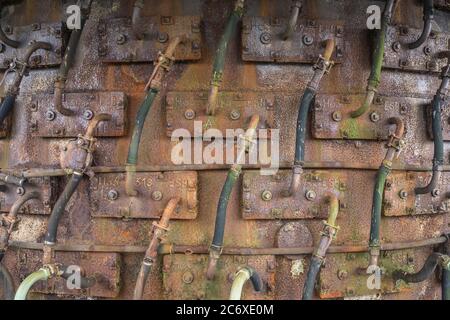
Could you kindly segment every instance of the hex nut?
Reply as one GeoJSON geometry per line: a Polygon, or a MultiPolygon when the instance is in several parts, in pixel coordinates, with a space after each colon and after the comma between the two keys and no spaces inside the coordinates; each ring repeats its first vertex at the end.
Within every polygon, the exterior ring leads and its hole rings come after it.
{"type": "Polygon", "coordinates": [[[312,201],[316,199],[317,195],[315,191],[311,190],[308,190],[305,195],[305,196],[308,201],[312,201]]]}
{"type": "Polygon", "coordinates": [[[113,201],[117,200],[119,196],[119,193],[115,190],[110,190],[107,195],[108,200],[113,201]]]}
{"type": "Polygon", "coordinates": [[[196,114],[194,110],[192,109],[188,109],[186,110],[184,115],[185,119],[189,120],[193,120],[196,116],[196,114]]]}
{"type": "Polygon", "coordinates": [[[53,111],[50,110],[46,112],[45,117],[47,121],[53,121],[56,117],[56,113],[53,111]]]}
{"type": "Polygon", "coordinates": [[[266,190],[262,192],[261,196],[262,200],[267,201],[268,201],[272,200],[273,196],[271,191],[266,190]]]}

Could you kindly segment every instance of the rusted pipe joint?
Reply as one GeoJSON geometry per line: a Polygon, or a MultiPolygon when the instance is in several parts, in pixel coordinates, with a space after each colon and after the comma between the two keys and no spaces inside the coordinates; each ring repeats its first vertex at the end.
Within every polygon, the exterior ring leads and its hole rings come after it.
{"type": "Polygon", "coordinates": [[[298,192],[300,188],[301,182],[301,176],[303,172],[303,168],[302,165],[294,165],[293,167],[292,174],[292,178],[290,186],[288,190],[284,192],[283,196],[287,197],[291,197],[295,196],[298,192]]]}
{"type": "Polygon", "coordinates": [[[212,280],[214,279],[217,267],[217,263],[220,258],[221,255],[223,250],[223,247],[215,246],[216,245],[211,245],[209,249],[209,256],[208,265],[207,269],[206,276],[208,280],[212,280]]]}

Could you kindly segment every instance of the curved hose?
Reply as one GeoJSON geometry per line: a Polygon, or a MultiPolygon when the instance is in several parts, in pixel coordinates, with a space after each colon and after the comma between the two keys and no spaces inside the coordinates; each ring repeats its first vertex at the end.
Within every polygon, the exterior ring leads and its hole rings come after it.
{"type": "Polygon", "coordinates": [[[3,280],[3,286],[4,300],[13,300],[14,298],[14,294],[15,290],[14,286],[14,282],[10,273],[8,269],[1,263],[0,264],[0,279],[3,280]]]}
{"type": "Polygon", "coordinates": [[[48,223],[47,232],[45,236],[44,243],[50,246],[56,244],[57,232],[58,225],[61,218],[64,212],[66,206],[69,201],[83,178],[83,174],[76,172],[74,172],[71,177],[63,192],[58,199],[53,209],[50,217],[48,223]]]}
{"type": "Polygon", "coordinates": [[[4,32],[2,27],[0,25],[0,41],[4,43],[4,44],[8,46],[16,49],[17,48],[20,46],[20,42],[13,40],[9,38],[8,37],[4,32]]]}
{"type": "Polygon", "coordinates": [[[395,0],[388,0],[384,10],[381,24],[381,28],[378,32],[376,41],[375,45],[375,49],[372,58],[372,62],[371,73],[369,77],[368,81],[366,97],[363,104],[360,108],[356,110],[351,113],[351,117],[356,118],[366,113],[369,108],[372,104],[375,94],[380,83],[380,79],[385,49],[385,41],[388,25],[390,22],[394,9],[395,4],[395,0]]]}
{"type": "Polygon", "coordinates": [[[100,122],[109,121],[113,120],[112,119],[112,116],[109,114],[102,113],[97,115],[90,121],[90,122],[86,131],[86,133],[84,137],[86,139],[91,140],[94,138],[94,134],[97,127],[100,122]]]}
{"type": "Polygon", "coordinates": [[[223,78],[225,59],[229,42],[236,29],[238,24],[242,17],[244,12],[244,0],[237,0],[235,7],[229,18],[223,34],[216,50],[215,58],[213,68],[212,78],[206,111],[207,115],[214,115],[217,105],[217,100],[219,88],[221,85],[223,78]]]}
{"type": "Polygon", "coordinates": [[[407,48],[412,50],[417,48],[424,44],[425,42],[428,38],[431,32],[432,28],[432,23],[434,16],[434,7],[433,0],[423,0],[423,15],[424,23],[423,30],[419,38],[415,41],[411,43],[407,44],[407,48]]]}
{"type": "Polygon", "coordinates": [[[253,268],[247,267],[240,268],[235,275],[234,281],[233,281],[230,293],[229,300],[241,300],[242,291],[244,284],[250,279],[254,289],[256,292],[260,292],[262,289],[262,281],[259,275],[253,268]]]}
{"type": "Polygon", "coordinates": [[[148,247],[146,251],[136,283],[134,291],[133,300],[141,300],[143,295],[144,290],[149,274],[158,254],[158,248],[163,238],[168,231],[169,225],[169,221],[173,213],[181,200],[181,198],[177,197],[171,199],[168,203],[160,219],[159,223],[154,223],[151,233],[151,239],[148,247]]]}
{"type": "Polygon", "coordinates": [[[423,282],[431,276],[438,265],[441,258],[443,254],[437,253],[433,253],[428,257],[423,266],[421,270],[416,273],[408,273],[402,270],[397,270],[393,272],[393,276],[394,280],[402,280],[408,283],[416,283],[423,282]]]}
{"type": "Polygon", "coordinates": [[[7,94],[0,106],[0,126],[3,125],[4,120],[5,120],[12,110],[14,106],[16,97],[16,95],[7,94]]]}
{"type": "Polygon", "coordinates": [[[292,8],[291,15],[287,26],[281,38],[285,41],[289,39],[291,37],[295,27],[297,24],[298,19],[302,5],[301,1],[295,1],[295,2],[292,8]]]}
{"type": "Polygon", "coordinates": [[[32,191],[34,192],[27,193],[16,201],[12,206],[10,211],[8,215],[8,218],[12,220],[16,218],[22,206],[27,202],[31,200],[36,199],[40,200],[41,198],[41,194],[36,191],[32,191]]]}
{"type": "Polygon", "coordinates": [[[432,178],[428,185],[424,187],[419,187],[415,189],[415,194],[426,194],[432,192],[436,187],[439,181],[441,174],[442,166],[444,163],[443,131],[442,127],[441,112],[441,108],[449,82],[450,76],[448,73],[449,65],[442,75],[443,80],[439,89],[433,100],[432,119],[432,127],[434,143],[433,169],[432,178]]]}
{"type": "Polygon", "coordinates": [[[311,259],[310,264],[308,271],[306,280],[303,289],[302,300],[310,300],[313,298],[313,294],[317,276],[325,259],[326,252],[331,244],[332,240],[335,239],[337,232],[339,228],[336,224],[337,217],[339,212],[339,200],[335,195],[331,195],[329,201],[330,199],[329,208],[329,213],[328,218],[326,222],[324,220],[324,226],[319,243],[311,259]]]}
{"type": "Polygon", "coordinates": [[[46,268],[42,268],[37,271],[31,274],[22,282],[17,290],[14,300],[26,300],[29,291],[34,284],[40,281],[42,281],[46,280],[50,278],[51,274],[50,270],[46,268]]]}

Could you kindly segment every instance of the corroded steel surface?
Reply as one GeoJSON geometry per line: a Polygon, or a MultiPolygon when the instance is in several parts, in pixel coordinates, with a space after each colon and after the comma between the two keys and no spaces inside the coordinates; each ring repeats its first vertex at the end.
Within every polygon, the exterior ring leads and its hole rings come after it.
{"type": "MultiPolygon", "coordinates": [[[[368,114],[357,121],[359,126],[368,126],[377,133],[357,131],[358,140],[340,134],[347,110],[359,107],[369,75],[372,37],[366,26],[366,8],[372,4],[384,5],[384,1],[319,0],[305,1],[300,17],[301,21],[341,22],[344,32],[340,39],[343,55],[321,84],[316,104],[328,96],[337,103],[324,103],[321,117],[324,130],[320,135],[314,127],[319,122],[317,110],[307,128],[306,161],[315,165],[325,176],[338,177],[346,182],[345,198],[337,222],[340,227],[334,246],[366,246],[368,242],[372,197],[376,171],[386,153],[384,139],[391,129],[385,122],[389,115],[400,115],[406,122],[405,146],[393,165],[397,168],[391,175],[397,182],[384,194],[387,199],[392,198],[393,208],[382,212],[381,243],[430,239],[448,231],[448,213],[435,213],[435,207],[445,202],[450,184],[443,173],[438,200],[427,194],[414,198],[412,187],[426,185],[431,174],[422,168],[430,168],[433,155],[433,143],[427,132],[426,108],[440,83],[436,72],[429,72],[424,63],[429,60],[421,47],[408,53],[411,66],[417,65],[422,73],[399,67],[399,60],[405,52],[394,54],[391,46],[386,46],[386,61],[393,67],[383,69],[378,95],[386,99],[386,104],[374,104],[371,108],[379,113],[380,121],[372,122],[368,114]],[[332,113],[343,109],[342,122],[333,121],[332,113]],[[399,188],[409,188],[407,200],[398,197],[399,188]],[[347,96],[353,100],[347,105],[338,99],[347,96]],[[406,111],[402,111],[400,101],[407,103],[406,111]],[[407,208],[415,209],[415,214],[407,214],[407,208]],[[406,178],[411,172],[415,181],[406,178]]],[[[143,64],[120,60],[121,54],[115,38],[107,52],[113,56],[114,63],[102,63],[98,28],[101,21],[131,18],[133,0],[94,1],[90,17],[83,32],[73,68],[69,72],[65,93],[79,95],[118,92],[127,96],[128,108],[124,110],[123,120],[132,129],[108,138],[97,137],[94,166],[111,167],[124,166],[136,114],[144,96],[144,88],[153,70],[153,62],[166,44],[150,40],[143,64]]],[[[180,170],[171,161],[172,143],[167,135],[167,118],[170,113],[184,126],[186,110],[168,109],[165,100],[173,94],[208,92],[214,55],[234,1],[186,0],[146,0],[142,17],[200,17],[199,47],[193,61],[175,63],[147,117],[139,153],[139,166],[165,166],[164,174],[180,170]]],[[[255,294],[249,285],[243,296],[250,299],[300,299],[311,255],[267,256],[246,257],[225,255],[216,280],[210,284],[205,279],[207,251],[200,254],[175,254],[162,257],[152,270],[144,295],[144,299],[204,299],[227,298],[231,284],[228,277],[240,267],[248,264],[260,271],[264,282],[263,294],[255,294]]],[[[118,182],[119,198],[111,203],[107,198],[108,187],[97,188],[97,184],[106,174],[98,173],[92,177],[85,177],[67,206],[58,230],[58,243],[65,244],[98,245],[147,247],[149,240],[148,232],[164,205],[154,202],[145,187],[134,201],[125,196],[124,183],[118,182]],[[119,207],[129,207],[130,201],[134,207],[129,217],[120,213],[119,207]],[[99,200],[97,209],[92,208],[94,198],[99,200]]],[[[296,123],[300,98],[313,73],[311,66],[323,50],[318,44],[310,51],[299,50],[295,53],[312,55],[300,63],[275,63],[268,53],[262,56],[266,62],[243,61],[241,23],[228,48],[221,92],[234,92],[255,97],[275,96],[271,128],[280,128],[280,162],[286,166],[283,179],[273,183],[279,193],[289,185],[294,150],[296,123]]],[[[323,191],[335,190],[321,186],[315,194],[320,214],[299,220],[295,217],[267,219],[272,206],[260,198],[272,177],[261,177],[258,171],[246,170],[231,193],[225,230],[225,247],[256,248],[290,247],[295,244],[309,247],[318,242],[327,208],[323,191]],[[243,181],[249,176],[255,176],[249,186],[260,210],[251,217],[244,213],[243,181]],[[294,226],[304,237],[291,236],[292,223],[302,222],[302,227],[294,226]]],[[[316,298],[355,298],[367,296],[383,299],[440,299],[440,283],[435,276],[420,284],[395,289],[389,274],[396,267],[417,271],[433,249],[428,247],[382,253],[381,264],[387,271],[382,291],[366,289],[367,275],[358,270],[367,268],[368,254],[329,254],[320,276],[316,298]]],[[[22,83],[19,96],[11,118],[11,129],[7,138],[0,140],[0,169],[5,169],[60,168],[59,159],[63,147],[71,137],[47,136],[43,138],[33,131],[33,112],[29,108],[33,96],[53,96],[57,67],[32,69],[22,83]]],[[[219,194],[226,177],[226,165],[202,164],[188,168],[197,172],[195,213],[185,212],[186,217],[172,220],[166,243],[191,246],[207,246],[211,241],[219,194]]],[[[68,296],[127,299],[131,297],[144,252],[112,254],[86,253],[88,259],[69,251],[69,263],[82,264],[87,274],[98,271],[106,276],[109,289],[101,288],[85,293],[54,291],[64,295],[33,292],[33,298],[63,298],[68,296]],[[119,269],[127,270],[117,283],[119,269]],[[106,261],[117,263],[107,267],[106,261]]],[[[33,1],[28,0],[15,7],[7,23],[17,28],[39,22],[60,24],[63,15],[60,1],[49,0],[33,1]]],[[[25,209],[12,236],[13,241],[42,243],[47,224],[49,209],[25,209]]],[[[291,1],[247,0],[244,20],[260,19],[286,21],[290,13],[291,1]]],[[[406,41],[416,37],[423,24],[421,3],[411,0],[400,1],[393,19],[394,25],[409,26],[410,34],[404,37],[391,32],[392,39],[406,41]]],[[[16,286],[27,275],[40,266],[40,253],[11,247],[5,256],[5,263],[12,271],[16,286]],[[23,251],[34,258],[28,262],[20,258],[23,251]]],[[[441,30],[437,34],[440,46],[444,35],[449,33],[450,12],[435,10],[435,21],[441,30]]],[[[76,116],[72,122],[61,122],[76,134],[84,134],[86,123],[76,116]]],[[[278,202],[277,207],[289,206],[292,200],[279,198],[279,194],[273,191],[271,203],[278,202]]],[[[68,179],[58,177],[56,195],[60,195],[68,179]]],[[[301,194],[295,206],[308,208],[310,202],[301,194]]],[[[229,126],[229,121],[218,109],[219,126],[229,126]]],[[[449,165],[450,145],[444,143],[445,165],[449,165]]],[[[17,198],[16,187],[12,187],[7,209],[17,198]]],[[[203,100],[189,107],[203,112],[205,105],[203,100]]],[[[121,50],[133,52],[134,42],[126,42],[121,50]]],[[[114,107],[106,104],[102,110],[112,114],[114,107]]],[[[443,116],[444,133],[448,138],[447,119],[443,116]]],[[[45,123],[42,131],[51,132],[53,126],[45,123]]],[[[169,181],[165,188],[176,194],[169,181]]],[[[57,252],[55,257],[63,262],[65,258],[57,252]]],[[[53,105],[43,105],[42,114],[53,105]]],[[[6,84],[11,83],[12,75],[7,75],[6,84]]],[[[97,99],[92,108],[100,109],[97,99]]],[[[261,50],[261,43],[251,50],[261,50]]],[[[246,119],[242,111],[240,121],[246,119]]],[[[171,35],[171,26],[165,27],[171,35]]]]}

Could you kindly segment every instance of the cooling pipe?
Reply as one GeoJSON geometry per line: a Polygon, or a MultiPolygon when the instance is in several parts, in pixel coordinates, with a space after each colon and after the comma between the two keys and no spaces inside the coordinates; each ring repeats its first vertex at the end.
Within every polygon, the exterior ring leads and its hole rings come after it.
{"type": "Polygon", "coordinates": [[[434,252],[428,257],[423,266],[421,270],[416,273],[409,273],[402,270],[397,270],[393,272],[393,277],[394,281],[401,280],[405,281],[407,283],[417,283],[422,282],[429,278],[433,273],[439,264],[444,270],[449,271],[450,269],[450,257],[446,255],[440,253],[434,252]]]}
{"type": "Polygon", "coordinates": [[[13,48],[17,49],[20,45],[20,42],[13,40],[9,38],[8,37],[4,32],[2,27],[0,25],[0,41],[6,45],[13,48]]]}
{"type": "MultiPolygon", "coordinates": [[[[55,110],[63,115],[68,116],[72,116],[76,113],[74,111],[63,107],[62,102],[63,91],[64,92],[69,70],[71,69],[74,62],[80,38],[87,20],[90,11],[90,7],[87,8],[87,13],[82,15],[81,20],[81,28],[73,30],[71,33],[67,47],[54,85],[54,99],[53,99],[55,110]]],[[[89,7],[91,3],[90,1],[89,7]]]]}
{"type": "Polygon", "coordinates": [[[0,181],[1,181],[7,184],[11,184],[19,187],[23,187],[23,186],[26,181],[26,179],[22,177],[17,177],[9,174],[1,173],[0,174],[0,181]]]}
{"type": "Polygon", "coordinates": [[[284,194],[289,197],[293,196],[298,192],[300,185],[300,181],[305,155],[305,144],[306,130],[309,111],[318,90],[320,82],[324,75],[329,72],[333,64],[331,57],[334,51],[335,43],[333,39],[328,39],[326,43],[324,55],[319,57],[317,64],[313,68],[315,71],[311,80],[307,86],[300,103],[298,114],[296,132],[295,159],[294,158],[293,174],[289,190],[284,194]]]}
{"type": "Polygon", "coordinates": [[[295,1],[293,5],[291,10],[291,14],[286,29],[283,33],[282,38],[285,41],[289,39],[292,35],[297,24],[298,19],[302,6],[302,5],[301,1],[295,1]]]}
{"type": "Polygon", "coordinates": [[[339,212],[339,201],[336,196],[332,195],[330,198],[329,213],[328,220],[324,221],[324,225],[319,243],[311,259],[306,281],[303,290],[303,300],[311,300],[313,296],[314,288],[316,282],[317,276],[324,262],[326,253],[331,243],[336,237],[339,228],[336,224],[337,216],[339,212]]]}
{"type": "Polygon", "coordinates": [[[95,147],[94,132],[99,123],[103,121],[111,121],[111,116],[107,114],[97,114],[90,123],[84,136],[79,136],[77,140],[70,143],[67,149],[67,156],[70,168],[73,172],[68,183],[63,192],[58,199],[53,209],[49,219],[47,230],[44,241],[45,245],[50,246],[50,247],[56,244],[57,234],[57,230],[60,220],[69,201],[73,195],[81,181],[86,170],[91,166],[93,158],[92,157],[95,147]]]}
{"type": "Polygon", "coordinates": [[[134,180],[138,158],[138,154],[141,136],[146,118],[155,99],[161,88],[161,83],[164,76],[170,69],[173,64],[175,50],[179,44],[185,41],[186,37],[184,35],[173,39],[169,44],[164,54],[160,53],[159,57],[156,63],[152,74],[146,86],[145,90],[147,93],[145,98],[138,111],[135,122],[135,125],[129,147],[126,169],[126,192],[128,196],[137,196],[137,192],[134,187],[134,180]]]}
{"type": "Polygon", "coordinates": [[[432,22],[434,18],[434,5],[433,0],[423,0],[423,17],[424,23],[423,30],[419,38],[415,41],[406,45],[408,49],[415,49],[423,45],[430,35],[432,30],[432,22]]]}
{"type": "Polygon", "coordinates": [[[403,145],[402,139],[404,134],[404,124],[402,120],[398,118],[390,118],[388,123],[396,126],[396,129],[394,133],[390,135],[390,139],[386,146],[388,150],[384,159],[377,173],[375,185],[373,193],[373,200],[371,216],[370,237],[369,243],[370,265],[378,266],[378,260],[380,253],[380,228],[383,197],[386,179],[390,173],[393,161],[403,145]]]}
{"type": "Polygon", "coordinates": [[[16,73],[12,84],[7,91],[4,99],[0,107],[0,127],[6,118],[12,110],[14,106],[16,97],[19,94],[20,86],[22,79],[28,66],[29,60],[32,54],[39,49],[43,49],[48,51],[52,49],[51,44],[46,42],[32,42],[28,47],[22,60],[16,60],[11,70],[16,73]]]}
{"type": "Polygon", "coordinates": [[[434,143],[434,150],[432,174],[431,180],[427,186],[423,187],[419,187],[415,189],[415,194],[426,194],[432,192],[438,184],[441,175],[442,167],[444,163],[444,154],[441,112],[441,108],[444,100],[445,100],[450,79],[450,64],[443,68],[441,76],[442,80],[440,87],[434,97],[432,104],[432,127],[434,143]]]}
{"type": "MultiPolygon", "coordinates": [[[[62,266],[58,264],[49,264],[45,265],[37,271],[29,275],[20,285],[15,295],[14,300],[26,300],[29,291],[37,282],[41,281],[45,281],[55,277],[60,277],[66,279],[73,273],[68,272],[68,267],[62,266]]],[[[88,278],[81,276],[80,283],[80,289],[87,289],[93,286],[96,282],[96,278],[88,278]]]]}
{"type": "Polygon", "coordinates": [[[256,133],[256,129],[259,122],[259,115],[252,115],[249,125],[244,137],[242,139],[243,147],[239,149],[236,161],[229,171],[220,195],[217,209],[213,239],[211,246],[210,244],[208,266],[206,275],[208,280],[212,280],[215,274],[216,266],[222,252],[225,226],[226,220],[227,208],[229,200],[233,187],[240,175],[242,170],[242,165],[240,165],[245,159],[245,155],[255,142],[254,140],[256,133]]]}
{"type": "Polygon", "coordinates": [[[360,108],[356,110],[351,113],[351,117],[357,118],[366,113],[370,106],[371,106],[378,87],[380,83],[380,79],[381,73],[385,50],[385,41],[388,25],[390,24],[394,10],[396,2],[396,0],[388,0],[384,10],[382,19],[381,24],[381,30],[378,30],[375,46],[375,49],[373,53],[372,60],[371,73],[369,77],[366,92],[366,96],[363,104],[360,108]]]}
{"type": "Polygon", "coordinates": [[[133,300],[141,300],[142,298],[145,286],[152,267],[156,261],[158,254],[158,248],[161,242],[164,238],[169,230],[169,221],[172,215],[179,203],[181,199],[179,198],[172,198],[167,205],[158,224],[154,222],[150,235],[151,240],[148,248],[145,253],[144,259],[143,259],[138,277],[135,286],[133,300]]]}
{"type": "Polygon", "coordinates": [[[223,34],[219,43],[218,47],[216,51],[214,63],[213,68],[212,79],[210,85],[210,89],[206,111],[207,115],[214,116],[217,105],[217,101],[219,89],[223,80],[223,76],[225,61],[228,45],[230,41],[232,36],[235,32],[236,28],[244,13],[244,6],[245,0],[237,0],[234,9],[229,18],[223,34]]]}
{"type": "Polygon", "coordinates": [[[250,279],[254,289],[254,291],[259,292],[262,290],[262,281],[259,275],[253,268],[249,267],[243,267],[238,270],[235,274],[230,293],[229,300],[241,300],[241,298],[243,287],[248,280],[250,279]]]}

